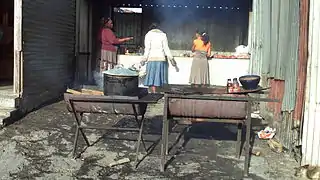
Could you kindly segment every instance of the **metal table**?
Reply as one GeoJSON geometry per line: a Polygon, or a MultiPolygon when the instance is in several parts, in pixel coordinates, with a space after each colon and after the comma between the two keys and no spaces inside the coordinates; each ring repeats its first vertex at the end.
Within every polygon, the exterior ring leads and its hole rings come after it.
{"type": "MultiPolygon", "coordinates": [[[[240,95],[236,94],[224,94],[220,92],[225,92],[225,89],[221,91],[215,91],[221,93],[213,94],[199,95],[189,94],[189,95],[169,93],[165,94],[164,99],[165,99],[164,106],[163,124],[162,135],[161,160],[160,168],[161,172],[164,172],[168,154],[168,147],[169,123],[170,119],[178,115],[176,114],[170,114],[170,102],[173,100],[187,100],[185,99],[194,100],[201,100],[219,102],[232,102],[232,104],[239,102],[245,103],[245,114],[239,117],[244,117],[239,119],[235,113],[230,117],[226,117],[229,115],[224,115],[224,117],[215,117],[213,118],[204,116],[200,117],[201,113],[195,116],[189,113],[185,112],[185,115],[181,114],[177,117],[184,118],[199,118],[204,119],[203,122],[216,122],[227,123],[246,124],[245,152],[244,173],[244,177],[248,176],[249,170],[249,159],[251,148],[250,142],[251,134],[251,107],[253,102],[280,102],[277,100],[266,98],[257,98],[251,97],[247,94],[240,95]]],[[[241,151],[241,142],[242,126],[238,126],[237,140],[236,151],[236,156],[240,159],[241,151]]],[[[185,106],[189,103],[183,103],[181,105],[183,109],[191,105],[185,106]]]]}
{"type": "Polygon", "coordinates": [[[74,114],[76,125],[75,137],[74,140],[73,154],[74,158],[76,153],[78,142],[79,134],[80,132],[84,139],[87,146],[90,146],[88,139],[83,131],[85,129],[98,129],[107,130],[130,131],[138,131],[139,133],[137,139],[138,142],[136,150],[136,158],[135,160],[137,163],[141,141],[146,151],[147,150],[142,135],[144,123],[145,119],[144,118],[148,104],[154,104],[158,102],[163,96],[162,94],[148,94],[140,98],[116,97],[109,96],[87,95],[76,95],[65,93],[64,96],[65,101],[67,104],[67,109],[74,114]],[[84,113],[93,113],[114,114],[133,115],[138,126],[138,128],[123,128],[108,126],[84,126],[81,124],[84,113]]]}

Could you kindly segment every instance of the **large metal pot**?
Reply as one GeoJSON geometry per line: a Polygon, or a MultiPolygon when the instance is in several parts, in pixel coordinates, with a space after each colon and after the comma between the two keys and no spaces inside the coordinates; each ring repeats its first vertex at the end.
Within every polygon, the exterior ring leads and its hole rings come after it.
{"type": "Polygon", "coordinates": [[[139,94],[139,89],[138,85],[139,81],[139,75],[136,71],[124,68],[123,66],[116,66],[115,68],[110,70],[106,71],[103,72],[104,82],[104,95],[108,95],[129,96],[138,96],[139,94]]]}

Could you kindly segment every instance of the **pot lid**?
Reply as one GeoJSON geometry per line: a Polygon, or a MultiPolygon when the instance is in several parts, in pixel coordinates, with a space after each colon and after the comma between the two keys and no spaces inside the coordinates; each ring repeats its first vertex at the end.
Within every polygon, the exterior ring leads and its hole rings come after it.
{"type": "Polygon", "coordinates": [[[139,73],[136,71],[132,69],[128,69],[123,67],[123,65],[118,65],[114,68],[106,71],[103,71],[103,74],[105,74],[117,76],[139,76],[139,73]]]}

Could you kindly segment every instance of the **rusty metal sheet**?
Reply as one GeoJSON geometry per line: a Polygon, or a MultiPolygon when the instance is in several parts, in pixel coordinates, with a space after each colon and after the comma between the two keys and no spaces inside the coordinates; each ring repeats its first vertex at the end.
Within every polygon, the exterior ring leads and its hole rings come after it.
{"type": "MultiPolygon", "coordinates": [[[[170,99],[169,104],[169,114],[173,116],[182,117],[193,117],[202,118],[233,119],[246,119],[246,102],[223,101],[213,100],[207,100],[185,99],[170,99]]],[[[235,96],[233,95],[222,95],[225,96],[235,96]]],[[[242,96],[245,97],[245,95],[242,96]]],[[[239,96],[241,95],[236,95],[239,96]]]]}
{"type": "MultiPolygon", "coordinates": [[[[134,113],[133,108],[131,104],[108,103],[94,102],[73,102],[75,111],[77,112],[88,113],[99,113],[112,114],[116,113],[117,114],[134,115],[134,113]]],[[[79,96],[81,95],[77,95],[67,94],[68,93],[64,94],[64,99],[67,105],[67,107],[68,111],[72,112],[70,101],[73,97],[79,96]]],[[[136,111],[137,109],[137,114],[140,115],[144,114],[146,111],[147,105],[148,104],[144,103],[143,104],[135,105],[136,111]]],[[[87,97],[96,97],[98,96],[90,95],[82,95],[80,96],[87,97]]]]}
{"type": "Polygon", "coordinates": [[[300,18],[299,25],[300,23],[299,34],[299,43],[298,68],[297,85],[296,96],[297,94],[294,113],[293,118],[300,121],[302,117],[303,106],[305,94],[306,80],[306,76],[308,60],[308,34],[309,12],[309,5],[308,0],[301,0],[300,7],[300,18]]]}
{"type": "Polygon", "coordinates": [[[279,80],[271,79],[270,82],[271,90],[270,88],[269,98],[279,99],[281,102],[269,102],[267,105],[268,110],[272,112],[274,115],[274,119],[276,120],[280,120],[281,116],[280,117],[281,113],[282,100],[284,95],[284,82],[283,80],[279,80]]]}

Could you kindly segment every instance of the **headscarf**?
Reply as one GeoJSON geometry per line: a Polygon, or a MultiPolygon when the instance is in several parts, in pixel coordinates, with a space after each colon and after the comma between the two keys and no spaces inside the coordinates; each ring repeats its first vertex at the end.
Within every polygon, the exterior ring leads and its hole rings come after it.
{"type": "Polygon", "coordinates": [[[203,41],[204,45],[207,45],[208,44],[210,40],[209,37],[206,32],[202,32],[201,35],[201,40],[203,41]]]}

